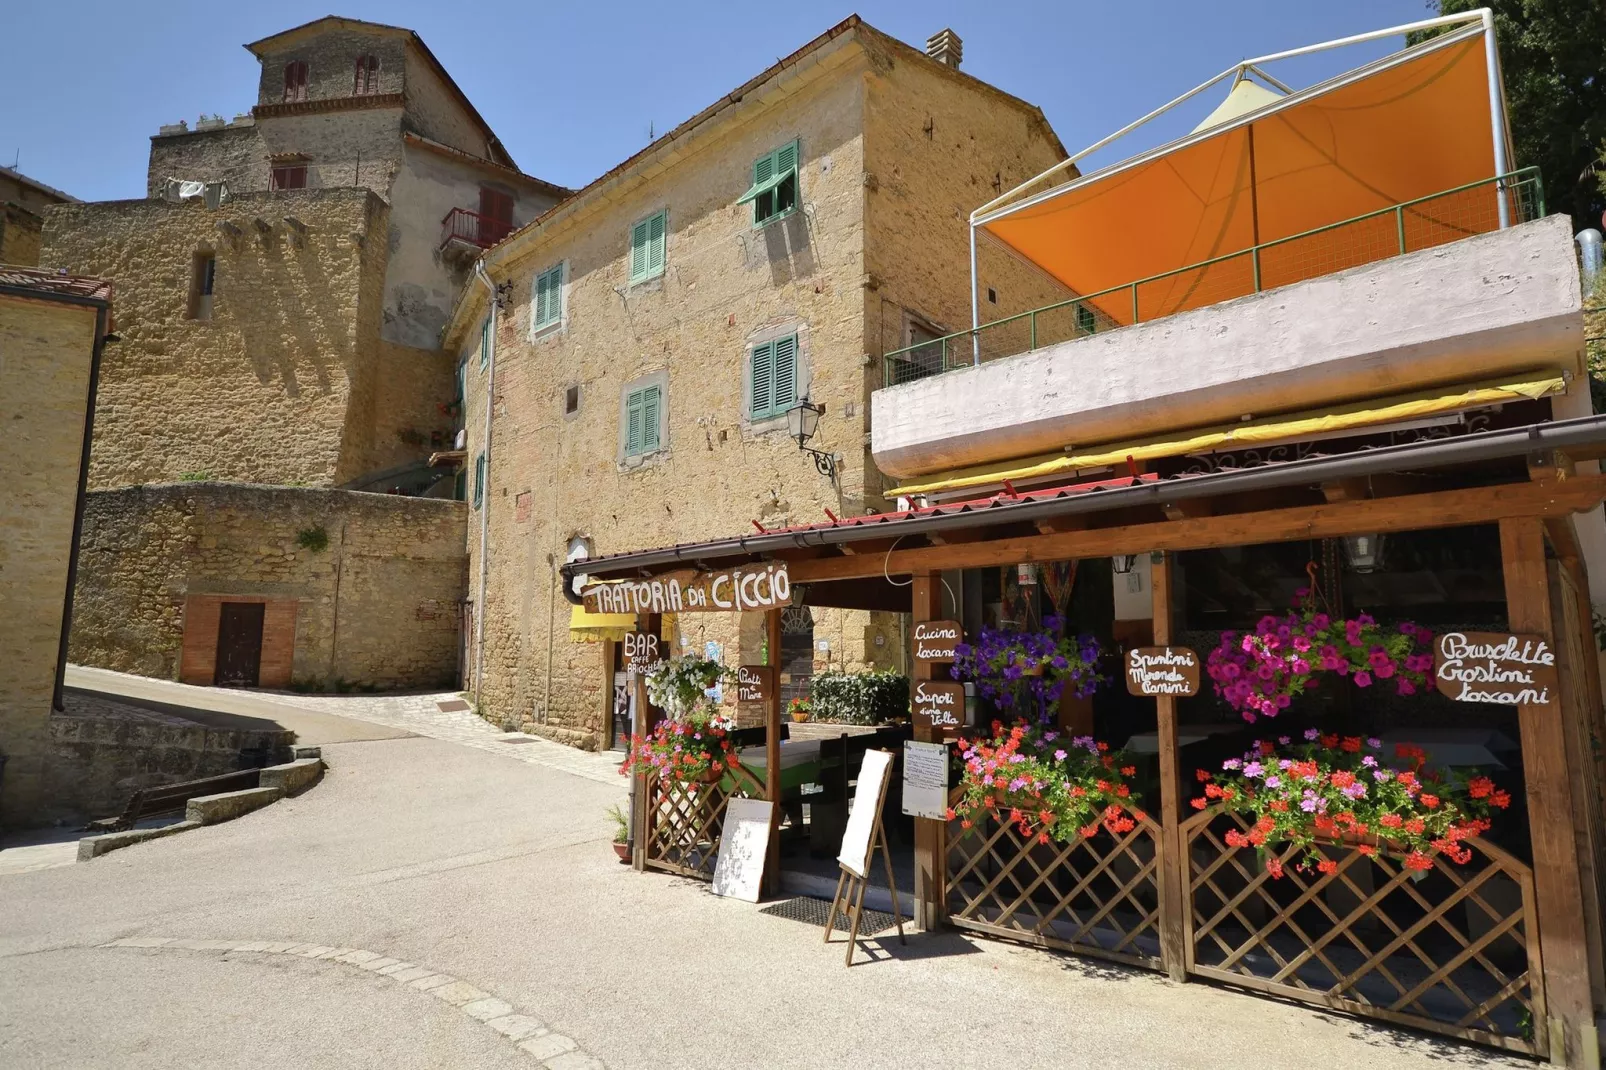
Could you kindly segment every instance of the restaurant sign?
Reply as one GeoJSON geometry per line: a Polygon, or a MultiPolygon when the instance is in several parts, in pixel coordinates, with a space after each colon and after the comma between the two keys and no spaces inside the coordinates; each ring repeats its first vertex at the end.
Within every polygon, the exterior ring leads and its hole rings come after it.
{"type": "Polygon", "coordinates": [[[915,723],[928,725],[939,738],[948,739],[956,737],[964,725],[965,713],[965,690],[963,683],[918,680],[914,682],[912,707],[915,723]]]}
{"type": "Polygon", "coordinates": [[[741,568],[710,572],[682,571],[648,579],[598,583],[586,589],[583,596],[587,610],[594,613],[668,613],[760,611],[790,606],[792,591],[785,562],[769,562],[741,568]]]}
{"type": "Polygon", "coordinates": [[[1125,658],[1125,672],[1127,687],[1130,694],[1141,697],[1172,696],[1185,698],[1199,693],[1201,678],[1201,668],[1198,656],[1190,647],[1138,647],[1127,651],[1125,658]]]}
{"type": "Polygon", "coordinates": [[[957,655],[957,648],[963,641],[963,631],[959,622],[950,620],[918,621],[913,628],[913,649],[915,661],[924,664],[953,662],[957,655]]]}
{"type": "Polygon", "coordinates": [[[1473,632],[1451,632],[1438,637],[1436,650],[1435,685],[1440,693],[1457,701],[1516,705],[1553,706],[1558,688],[1558,670],[1554,652],[1545,638],[1540,635],[1473,632]]]}
{"type": "Polygon", "coordinates": [[[650,667],[661,659],[658,636],[650,633],[628,632],[623,636],[622,645],[626,668],[641,674],[645,673],[650,667]]]}
{"type": "Polygon", "coordinates": [[[737,705],[760,705],[767,704],[775,693],[775,670],[773,666],[765,665],[742,665],[737,668],[737,705]]]}

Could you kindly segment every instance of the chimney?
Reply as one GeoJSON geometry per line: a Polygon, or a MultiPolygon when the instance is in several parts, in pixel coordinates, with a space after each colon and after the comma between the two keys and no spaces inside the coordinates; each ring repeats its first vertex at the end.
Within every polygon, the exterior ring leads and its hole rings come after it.
{"type": "Polygon", "coordinates": [[[960,67],[962,56],[962,40],[951,28],[945,28],[937,34],[929,38],[926,47],[926,54],[956,70],[960,67]]]}

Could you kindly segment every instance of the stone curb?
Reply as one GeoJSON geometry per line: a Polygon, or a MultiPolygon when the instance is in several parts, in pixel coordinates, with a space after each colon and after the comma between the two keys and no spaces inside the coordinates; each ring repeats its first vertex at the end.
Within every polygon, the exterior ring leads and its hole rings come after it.
{"type": "Polygon", "coordinates": [[[191,798],[186,805],[185,820],[171,825],[150,829],[139,829],[81,838],[78,843],[77,861],[84,862],[120,848],[232,819],[268,805],[283,797],[298,794],[320,780],[325,767],[320,757],[313,756],[262,769],[258,788],[191,798]]]}
{"type": "Polygon", "coordinates": [[[129,937],[98,945],[101,949],[126,948],[277,955],[333,962],[364,971],[437,998],[497,1032],[548,1070],[606,1070],[605,1063],[581,1049],[573,1039],[552,1031],[541,1021],[520,1013],[510,1004],[462,980],[424,967],[366,950],[287,941],[190,939],[158,937],[129,937]]]}

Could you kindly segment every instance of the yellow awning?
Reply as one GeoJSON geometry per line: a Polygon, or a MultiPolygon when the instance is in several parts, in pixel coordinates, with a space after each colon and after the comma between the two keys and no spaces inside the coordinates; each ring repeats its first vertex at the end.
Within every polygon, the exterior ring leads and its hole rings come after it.
{"type": "Polygon", "coordinates": [[[570,630],[570,640],[578,642],[597,642],[607,639],[618,641],[635,628],[638,619],[632,614],[610,614],[592,613],[577,605],[571,607],[570,630]]]}
{"type": "Polygon", "coordinates": [[[1152,438],[1098,446],[1076,454],[1046,454],[936,474],[887,492],[889,496],[911,496],[1025,480],[1123,464],[1128,458],[1141,461],[1283,441],[1315,439],[1352,429],[1416,419],[1511,401],[1536,399],[1563,392],[1567,383],[1561,370],[1534,372],[1518,382],[1488,381],[1469,385],[1449,394],[1431,390],[1391,399],[1376,399],[1333,408],[1290,414],[1271,420],[1215,426],[1164,438],[1152,438]]]}

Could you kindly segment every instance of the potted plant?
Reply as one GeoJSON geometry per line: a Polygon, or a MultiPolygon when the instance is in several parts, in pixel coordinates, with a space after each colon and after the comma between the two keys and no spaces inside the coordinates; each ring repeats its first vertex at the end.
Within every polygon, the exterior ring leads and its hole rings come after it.
{"type": "Polygon", "coordinates": [[[730,721],[722,716],[706,692],[718,682],[735,677],[733,671],[714,660],[688,655],[658,662],[647,671],[646,682],[650,700],[669,714],[647,736],[633,735],[629,758],[619,766],[621,776],[642,765],[652,767],[663,781],[716,783],[737,760],[729,738],[730,721]]]}
{"type": "Polygon", "coordinates": [[[1248,833],[1230,829],[1224,837],[1230,847],[1256,846],[1273,878],[1282,876],[1284,863],[1267,849],[1290,842],[1301,852],[1297,868],[1334,872],[1339,864],[1319,851],[1319,842],[1347,843],[1367,857],[1385,851],[1400,856],[1404,867],[1418,873],[1431,869],[1438,854],[1460,865],[1471,860],[1471,851],[1460,842],[1489,828],[1492,812],[1508,807],[1512,799],[1486,776],[1465,777],[1424,769],[1425,755],[1421,748],[1404,742],[1395,747],[1394,765],[1381,760],[1382,740],[1324,734],[1312,728],[1297,745],[1287,736],[1261,741],[1241,758],[1227,759],[1220,774],[1196,771],[1205,793],[1190,804],[1201,811],[1214,802],[1255,819],[1248,833]]]}
{"type": "Polygon", "coordinates": [[[795,723],[803,723],[809,720],[811,712],[811,705],[807,699],[800,697],[794,697],[788,705],[788,710],[791,720],[795,723]]]}
{"type": "Polygon", "coordinates": [[[983,628],[975,644],[958,644],[951,674],[955,679],[975,681],[979,693],[1002,709],[1013,709],[1026,700],[1035,699],[1040,711],[1054,705],[1068,689],[1075,698],[1087,698],[1109,680],[1097,670],[1103,651],[1098,639],[1092,635],[1062,636],[1063,619],[1052,616],[1045,618],[1041,631],[983,628]]]}
{"type": "Polygon", "coordinates": [[[995,720],[992,739],[957,741],[965,767],[960,780],[961,798],[947,811],[948,820],[958,819],[966,830],[977,821],[991,816],[1014,825],[1022,836],[1046,845],[1052,839],[1065,842],[1094,837],[1101,827],[1116,836],[1132,831],[1147,815],[1136,807],[1127,779],[1135,775],[1135,767],[1125,762],[1125,756],[1088,736],[1066,738],[1050,726],[1018,723],[1007,731],[995,720]]]}
{"type": "Polygon", "coordinates": [[[612,845],[615,853],[621,862],[629,862],[631,855],[629,843],[629,837],[630,833],[628,816],[619,804],[615,803],[607,811],[608,815],[615,823],[615,829],[612,841],[612,845]]]}

